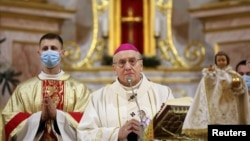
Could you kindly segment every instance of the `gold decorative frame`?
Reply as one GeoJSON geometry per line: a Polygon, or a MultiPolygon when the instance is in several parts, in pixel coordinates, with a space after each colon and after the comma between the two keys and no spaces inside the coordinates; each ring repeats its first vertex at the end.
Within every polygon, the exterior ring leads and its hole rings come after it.
{"type": "MultiPolygon", "coordinates": [[[[153,27],[154,25],[154,18],[155,12],[154,14],[155,8],[154,10],[155,1],[149,0],[143,0],[143,16],[144,14],[143,20],[143,24],[144,30],[143,28],[144,38],[144,53],[142,53],[146,56],[154,56],[156,51],[155,52],[155,48],[152,46],[156,46],[155,43],[153,27]]],[[[120,43],[121,45],[121,28],[120,24],[121,20],[121,12],[120,14],[121,9],[120,4],[121,6],[121,0],[110,0],[110,6],[109,15],[110,13],[109,20],[109,30],[110,28],[109,37],[109,55],[112,55],[117,46],[119,46],[120,43]]]]}
{"type": "Polygon", "coordinates": [[[165,15],[167,20],[166,28],[167,37],[158,41],[158,45],[162,54],[161,57],[163,59],[170,62],[172,64],[173,68],[178,68],[182,67],[189,68],[201,66],[205,58],[205,48],[201,43],[197,41],[193,41],[187,44],[184,51],[184,60],[181,58],[174,44],[173,39],[172,27],[172,23],[173,3],[174,0],[169,0],[165,1],[161,0],[156,1],[156,7],[165,15]]]}

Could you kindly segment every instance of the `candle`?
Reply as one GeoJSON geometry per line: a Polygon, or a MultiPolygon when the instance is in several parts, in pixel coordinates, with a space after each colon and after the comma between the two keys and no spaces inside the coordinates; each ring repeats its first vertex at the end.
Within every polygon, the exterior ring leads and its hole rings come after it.
{"type": "Polygon", "coordinates": [[[161,18],[157,17],[155,19],[155,32],[154,30],[155,34],[155,37],[159,37],[160,35],[160,19],[161,18]]]}
{"type": "Polygon", "coordinates": [[[108,35],[108,21],[107,17],[104,17],[102,20],[102,30],[103,34],[102,32],[103,37],[107,37],[108,35]]]}

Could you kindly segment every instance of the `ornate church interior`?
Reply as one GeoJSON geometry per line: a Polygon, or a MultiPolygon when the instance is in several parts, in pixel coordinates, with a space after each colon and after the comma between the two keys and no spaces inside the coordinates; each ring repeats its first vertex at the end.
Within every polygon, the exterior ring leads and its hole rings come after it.
{"type": "Polygon", "coordinates": [[[0,0],[0,64],[1,80],[5,79],[9,81],[8,86],[1,81],[0,107],[3,108],[10,95],[10,92],[15,88],[13,84],[24,81],[36,75],[40,72],[39,55],[34,53],[38,46],[38,41],[43,34],[50,32],[57,33],[63,37],[66,56],[63,61],[63,69],[92,89],[95,90],[114,81],[115,77],[112,67],[112,54],[119,44],[127,42],[134,44],[143,55],[144,73],[148,76],[150,80],[161,84],[168,85],[173,91],[175,97],[194,96],[198,84],[202,76],[201,69],[214,63],[214,54],[219,51],[223,51],[227,53],[231,59],[230,65],[234,68],[239,61],[250,57],[250,2],[246,0],[140,0],[132,1],[134,0],[0,0]],[[7,78],[3,78],[5,73],[13,74],[7,78]],[[10,80],[17,80],[14,82],[10,80]],[[6,87],[5,91],[2,90],[6,87]]]}
{"type": "MultiPolygon", "coordinates": [[[[249,2],[245,0],[241,0],[234,2],[227,0],[191,0],[187,1],[177,0],[140,0],[135,3],[119,0],[95,0],[89,1],[85,0],[81,1],[73,0],[67,1],[45,0],[0,0],[0,34],[1,42],[0,46],[1,54],[1,71],[3,72],[11,68],[15,73],[22,72],[16,79],[21,82],[39,73],[38,55],[30,52],[34,51],[38,45],[38,40],[43,33],[52,32],[60,34],[64,40],[64,46],[66,50],[66,56],[63,62],[63,68],[68,72],[81,81],[85,83],[94,90],[110,83],[114,80],[114,75],[112,69],[112,54],[114,50],[120,43],[127,42],[133,43],[137,46],[144,57],[144,70],[151,80],[171,87],[177,97],[186,96],[193,96],[198,83],[201,77],[201,69],[213,63],[213,57],[215,53],[221,50],[228,53],[231,59],[231,64],[234,68],[237,62],[248,57],[249,43],[250,36],[249,31],[249,2]]],[[[5,105],[5,101],[10,96],[6,90],[1,96],[1,106],[5,105]]]]}

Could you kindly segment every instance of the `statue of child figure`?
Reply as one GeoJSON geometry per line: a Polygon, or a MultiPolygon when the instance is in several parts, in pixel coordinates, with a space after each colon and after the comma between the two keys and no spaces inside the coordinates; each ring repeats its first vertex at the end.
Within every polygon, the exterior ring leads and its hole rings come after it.
{"type": "Polygon", "coordinates": [[[221,51],[216,54],[214,58],[215,64],[203,69],[202,72],[203,76],[197,88],[194,100],[186,116],[182,130],[182,133],[193,137],[202,138],[206,140],[207,136],[207,130],[208,124],[220,124],[224,125],[235,124],[250,124],[248,101],[248,96],[246,83],[238,73],[231,68],[230,63],[230,59],[228,55],[224,52],[221,51]]]}

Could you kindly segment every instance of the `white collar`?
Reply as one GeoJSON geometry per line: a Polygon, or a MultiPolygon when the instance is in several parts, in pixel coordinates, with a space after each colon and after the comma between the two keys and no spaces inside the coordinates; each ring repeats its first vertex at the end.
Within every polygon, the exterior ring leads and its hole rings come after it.
{"type": "Polygon", "coordinates": [[[57,74],[48,74],[42,71],[40,73],[38,76],[41,80],[50,79],[56,79],[56,80],[60,78],[65,72],[62,70],[57,74]]]}

